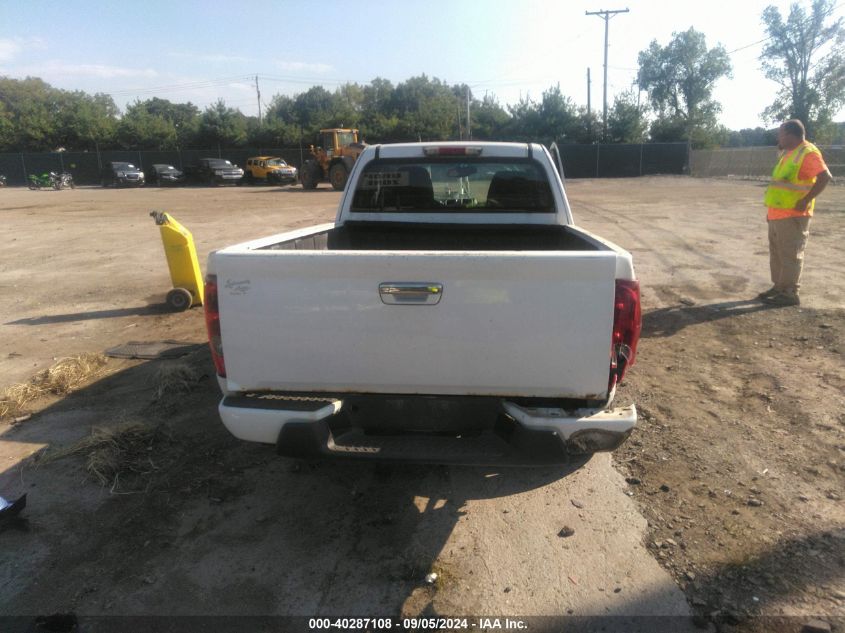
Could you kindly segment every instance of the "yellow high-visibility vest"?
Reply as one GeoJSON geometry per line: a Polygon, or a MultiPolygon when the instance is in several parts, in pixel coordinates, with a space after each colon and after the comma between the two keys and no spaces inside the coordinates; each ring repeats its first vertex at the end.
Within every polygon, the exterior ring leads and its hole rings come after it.
{"type": "MultiPolygon", "coordinates": [[[[812,188],[816,180],[815,176],[806,180],[799,179],[799,172],[806,157],[813,153],[821,155],[820,150],[813,144],[806,141],[790,154],[784,153],[773,170],[772,179],[765,193],[764,202],[769,208],[793,210],[798,201],[804,197],[812,188]]],[[[803,215],[811,215],[814,207],[814,201],[811,201],[803,215]]]]}

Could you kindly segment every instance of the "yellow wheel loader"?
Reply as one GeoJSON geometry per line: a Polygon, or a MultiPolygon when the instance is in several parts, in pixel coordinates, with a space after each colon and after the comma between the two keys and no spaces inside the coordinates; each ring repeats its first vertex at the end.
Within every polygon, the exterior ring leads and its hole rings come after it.
{"type": "Polygon", "coordinates": [[[365,144],[358,141],[358,129],[333,128],[320,130],[321,146],[310,145],[311,158],[305,161],[300,170],[300,177],[304,190],[315,190],[320,182],[329,181],[335,190],[343,190],[354,162],[364,149],[365,144]]]}

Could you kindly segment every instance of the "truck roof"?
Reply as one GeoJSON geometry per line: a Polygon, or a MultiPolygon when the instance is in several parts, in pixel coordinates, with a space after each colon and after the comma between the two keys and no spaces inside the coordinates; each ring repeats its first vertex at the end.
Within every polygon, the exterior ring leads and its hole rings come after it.
{"type": "Polygon", "coordinates": [[[542,146],[537,144],[506,142],[474,141],[468,140],[466,141],[454,141],[411,143],[402,143],[376,146],[379,156],[383,158],[406,158],[417,157],[425,153],[426,148],[479,148],[481,152],[480,156],[485,157],[520,158],[526,157],[533,153],[543,151],[542,146]]]}

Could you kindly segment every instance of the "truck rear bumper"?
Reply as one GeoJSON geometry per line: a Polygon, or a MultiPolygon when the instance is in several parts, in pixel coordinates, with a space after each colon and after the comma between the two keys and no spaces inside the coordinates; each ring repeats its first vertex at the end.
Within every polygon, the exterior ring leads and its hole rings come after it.
{"type": "Polygon", "coordinates": [[[322,457],[422,463],[527,465],[566,463],[573,456],[613,450],[626,440],[636,425],[637,415],[635,406],[615,409],[569,411],[551,408],[528,408],[502,400],[499,414],[488,427],[465,434],[445,433],[426,433],[417,431],[371,432],[353,425],[344,413],[342,400],[329,398],[292,398],[267,394],[260,397],[226,396],[218,407],[223,423],[232,434],[242,440],[275,444],[280,454],[296,457],[322,457]]]}

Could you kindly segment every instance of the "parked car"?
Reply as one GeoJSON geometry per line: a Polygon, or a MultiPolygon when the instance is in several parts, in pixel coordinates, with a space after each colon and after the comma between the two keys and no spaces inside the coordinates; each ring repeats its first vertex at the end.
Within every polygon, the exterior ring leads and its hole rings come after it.
{"type": "Polygon", "coordinates": [[[145,175],[143,171],[132,163],[119,161],[110,161],[104,167],[101,176],[101,183],[103,187],[111,185],[120,186],[141,186],[145,184],[145,175]]]}
{"type": "Polygon", "coordinates": [[[244,178],[249,182],[264,182],[270,184],[276,184],[283,185],[296,183],[298,177],[296,168],[287,164],[286,161],[279,157],[267,156],[260,156],[247,159],[244,171],[244,178]]]}
{"type": "Polygon", "coordinates": [[[174,185],[182,183],[186,180],[183,172],[168,164],[153,164],[148,176],[148,182],[152,184],[156,184],[160,186],[169,185],[174,185]]]}
{"type": "Polygon", "coordinates": [[[273,444],[281,454],[438,463],[514,464],[565,463],[571,456],[615,449],[630,435],[638,420],[635,405],[611,408],[617,387],[635,358],[640,331],[640,292],[630,253],[575,225],[558,167],[544,146],[524,143],[446,142],[367,146],[354,165],[334,223],[303,228],[217,250],[209,255],[204,303],[211,351],[223,397],[218,410],[226,427],[239,439],[273,444]]]}
{"type": "Polygon", "coordinates": [[[201,158],[194,164],[185,167],[185,177],[192,182],[205,183],[211,185],[224,184],[228,183],[241,185],[243,181],[244,171],[236,165],[233,165],[229,160],[217,158],[201,158]]]}

